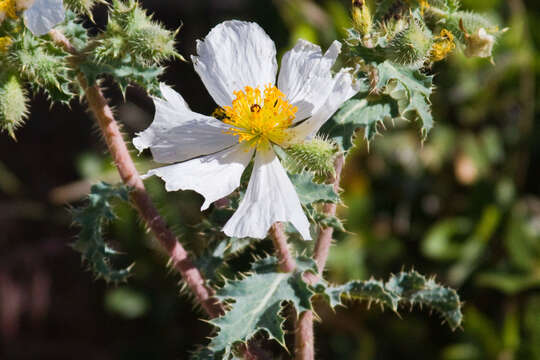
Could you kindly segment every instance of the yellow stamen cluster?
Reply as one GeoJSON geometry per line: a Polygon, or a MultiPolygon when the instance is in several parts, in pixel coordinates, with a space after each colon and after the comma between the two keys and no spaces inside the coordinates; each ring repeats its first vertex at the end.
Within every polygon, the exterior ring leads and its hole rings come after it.
{"type": "Polygon", "coordinates": [[[16,0],[0,0],[0,22],[6,18],[7,17],[14,19],[17,17],[17,4],[16,0]]]}
{"type": "Polygon", "coordinates": [[[434,37],[435,42],[432,48],[430,57],[433,62],[441,61],[447,57],[449,53],[450,53],[455,49],[456,45],[454,40],[454,36],[451,32],[446,29],[442,29],[439,36],[434,37]]]}
{"type": "Polygon", "coordinates": [[[4,37],[0,37],[0,53],[3,53],[7,51],[13,42],[13,41],[10,37],[6,36],[2,36],[4,37]]]}
{"type": "Polygon", "coordinates": [[[233,92],[236,97],[231,106],[224,107],[225,115],[223,122],[232,126],[227,133],[238,137],[240,142],[245,142],[252,147],[268,146],[270,143],[281,144],[287,140],[287,133],[285,130],[291,126],[298,108],[291,105],[286,99],[285,95],[276,86],[268,85],[263,92],[258,88],[254,88],[247,86],[244,90],[233,92]]]}

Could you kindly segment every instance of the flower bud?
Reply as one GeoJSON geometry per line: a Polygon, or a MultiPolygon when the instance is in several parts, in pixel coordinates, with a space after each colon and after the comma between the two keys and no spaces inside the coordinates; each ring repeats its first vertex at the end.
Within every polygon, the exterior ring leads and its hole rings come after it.
{"type": "Polygon", "coordinates": [[[427,58],[432,46],[432,36],[431,32],[420,20],[412,19],[407,28],[397,33],[391,41],[387,50],[387,57],[392,61],[397,64],[413,68],[417,68],[421,67],[427,58]]]}
{"type": "Polygon", "coordinates": [[[365,0],[352,0],[352,13],[353,23],[356,30],[362,35],[366,35],[370,33],[372,29],[372,19],[371,12],[368,5],[365,0]]]}
{"type": "Polygon", "coordinates": [[[285,166],[293,173],[298,173],[304,171],[314,172],[316,181],[323,181],[330,175],[334,174],[334,158],[337,150],[335,145],[333,142],[317,137],[314,139],[300,143],[294,144],[284,150],[288,156],[285,166]]]}
{"type": "Polygon", "coordinates": [[[28,100],[25,89],[22,86],[18,78],[13,74],[9,75],[3,75],[0,79],[0,130],[5,131],[15,140],[15,130],[23,124],[28,114],[28,100]]]}

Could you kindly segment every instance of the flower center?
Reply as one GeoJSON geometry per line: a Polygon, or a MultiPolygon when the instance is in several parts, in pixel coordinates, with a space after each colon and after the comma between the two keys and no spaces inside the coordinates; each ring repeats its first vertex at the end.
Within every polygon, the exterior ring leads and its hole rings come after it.
{"type": "Polygon", "coordinates": [[[267,85],[262,93],[259,88],[253,88],[248,86],[243,90],[233,92],[236,97],[231,106],[224,107],[224,115],[223,122],[227,124],[232,125],[226,133],[234,136],[238,136],[240,142],[246,142],[252,147],[268,146],[270,143],[281,144],[287,139],[287,133],[285,130],[291,126],[298,108],[291,105],[286,99],[284,94],[276,87],[272,85],[267,85]]]}

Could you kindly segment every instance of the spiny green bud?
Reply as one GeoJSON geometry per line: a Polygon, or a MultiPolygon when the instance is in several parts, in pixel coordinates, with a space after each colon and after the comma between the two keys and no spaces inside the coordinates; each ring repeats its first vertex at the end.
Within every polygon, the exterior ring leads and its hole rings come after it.
{"type": "Polygon", "coordinates": [[[28,99],[26,95],[26,92],[19,80],[14,74],[4,74],[0,79],[0,129],[7,132],[15,140],[15,130],[21,126],[22,126],[28,114],[28,99]]]}
{"type": "Polygon", "coordinates": [[[63,0],[63,3],[66,8],[67,9],[79,14],[87,15],[93,22],[92,10],[96,4],[101,3],[107,3],[103,0],[63,0]]]}
{"type": "Polygon", "coordinates": [[[352,0],[352,15],[354,27],[362,36],[369,34],[372,30],[373,22],[371,12],[369,6],[365,0],[352,0]]]}
{"type": "Polygon", "coordinates": [[[319,182],[325,181],[329,175],[334,175],[334,159],[337,152],[337,148],[333,142],[317,137],[313,138],[315,139],[292,145],[284,150],[288,156],[285,167],[293,173],[299,173],[303,171],[308,171],[315,174],[315,180],[319,182]]]}
{"type": "Polygon", "coordinates": [[[28,81],[34,89],[43,88],[51,100],[64,103],[68,103],[74,95],[70,88],[72,77],[67,61],[67,55],[64,51],[57,48],[51,43],[39,38],[35,37],[28,31],[25,30],[18,33],[10,49],[9,56],[9,62],[20,70],[22,78],[28,81]]]}
{"type": "Polygon", "coordinates": [[[418,68],[422,66],[426,60],[429,54],[432,45],[433,39],[431,32],[420,19],[411,19],[407,28],[397,33],[391,41],[387,50],[388,58],[395,63],[412,68],[418,68]]]}
{"type": "Polygon", "coordinates": [[[107,58],[116,60],[121,59],[129,55],[134,58],[136,62],[140,64],[151,65],[158,64],[169,58],[182,58],[175,49],[175,37],[177,32],[172,32],[165,29],[143,10],[136,1],[132,0],[125,2],[118,0],[114,0],[109,14],[109,21],[106,29],[99,40],[97,45],[94,50],[94,55],[99,62],[106,61],[107,58]]]}

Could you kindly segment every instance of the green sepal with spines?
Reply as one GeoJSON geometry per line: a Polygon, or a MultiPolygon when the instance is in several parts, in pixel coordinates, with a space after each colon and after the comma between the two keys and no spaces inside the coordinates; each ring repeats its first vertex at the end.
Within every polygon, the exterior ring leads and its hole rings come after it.
{"type": "Polygon", "coordinates": [[[94,274],[97,278],[101,278],[109,282],[118,282],[125,281],[130,275],[132,265],[125,268],[115,269],[111,264],[113,258],[119,256],[118,252],[108,246],[103,237],[103,229],[106,224],[116,219],[111,202],[114,198],[123,201],[128,201],[128,189],[124,186],[113,186],[102,182],[93,186],[90,193],[87,206],[73,210],[73,222],[81,228],[77,239],[72,246],[76,251],[80,252],[83,260],[94,274]]]}

